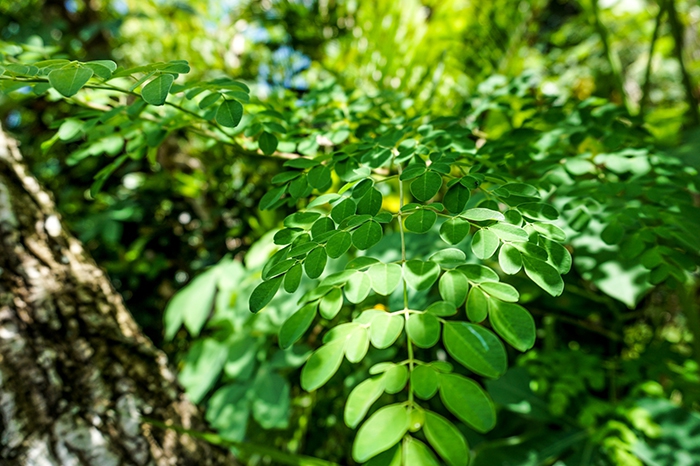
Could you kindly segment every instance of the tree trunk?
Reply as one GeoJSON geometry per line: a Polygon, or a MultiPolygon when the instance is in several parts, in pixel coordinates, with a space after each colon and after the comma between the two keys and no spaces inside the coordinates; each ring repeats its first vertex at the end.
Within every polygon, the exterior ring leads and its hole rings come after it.
{"type": "Polygon", "coordinates": [[[201,430],[205,426],[196,407],[186,400],[164,355],[142,334],[105,275],[86,253],[80,243],[63,228],[51,198],[28,172],[22,161],[15,141],[7,137],[0,127],[0,465],[72,465],[118,466],[125,465],[207,465],[236,464],[229,453],[188,435],[157,428],[141,420],[142,416],[190,429],[201,430]]]}

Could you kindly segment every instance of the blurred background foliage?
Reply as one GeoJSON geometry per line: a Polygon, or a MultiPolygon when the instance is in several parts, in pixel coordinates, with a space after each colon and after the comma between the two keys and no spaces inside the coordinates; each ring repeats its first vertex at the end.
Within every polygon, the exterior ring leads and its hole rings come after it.
{"type": "MultiPolygon", "coordinates": [[[[700,141],[697,97],[700,83],[700,5],[686,0],[403,0],[218,0],[0,0],[0,40],[32,45],[75,60],[113,59],[125,67],[158,61],[188,59],[194,78],[234,77],[249,84],[256,98],[289,105],[318,98],[312,91],[329,82],[366,94],[399,92],[406,112],[473,116],[475,133],[493,154],[508,153],[517,144],[581,162],[566,168],[572,176],[596,172],[590,156],[629,150],[619,176],[644,170],[644,160],[660,153],[677,161],[674,174],[697,187],[700,141]],[[615,118],[631,123],[628,131],[612,125],[615,118]],[[537,129],[537,134],[515,131],[525,127],[537,129]]],[[[127,161],[94,198],[88,192],[95,175],[110,162],[110,157],[89,157],[76,164],[71,158],[83,140],[69,136],[54,138],[55,129],[78,109],[63,101],[27,99],[0,99],[2,124],[18,137],[37,177],[54,192],[62,215],[109,275],[146,333],[181,363],[181,381],[195,401],[207,405],[207,418],[224,439],[246,439],[348,465],[352,434],[339,417],[347,394],[369,367],[344,368],[324,391],[308,395],[299,388],[297,368],[306,354],[304,347],[282,352],[273,340],[291,305],[282,298],[264,315],[250,316],[245,303],[270,248],[269,231],[278,228],[285,212],[261,212],[257,207],[280,163],[258,159],[190,133],[171,131],[152,162],[145,158],[127,161]],[[179,330],[164,340],[163,312],[174,293],[199,275],[192,307],[208,315],[207,301],[216,310],[201,334],[179,330]]],[[[647,270],[631,270],[616,245],[617,228],[603,229],[612,223],[624,229],[626,216],[638,214],[623,201],[604,224],[584,217],[573,245],[575,261],[564,295],[556,300],[519,288],[540,329],[536,349],[517,358],[507,376],[486,385],[501,409],[497,429],[481,437],[465,429],[478,465],[687,465],[700,464],[700,352],[693,349],[700,335],[696,288],[658,286],[671,272],[664,269],[650,278],[647,270]]],[[[265,455],[252,455],[250,464],[266,464],[265,455]]],[[[644,178],[639,185],[653,186],[658,178],[644,178]]],[[[660,270],[654,256],[646,269],[660,270]]],[[[698,220],[698,211],[689,210],[689,221],[698,220]]],[[[591,199],[606,193],[587,192],[591,199]]]]}

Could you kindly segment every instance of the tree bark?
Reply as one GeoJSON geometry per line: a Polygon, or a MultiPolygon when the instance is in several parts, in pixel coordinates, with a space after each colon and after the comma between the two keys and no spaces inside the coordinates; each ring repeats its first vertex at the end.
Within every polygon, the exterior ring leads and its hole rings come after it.
{"type": "Polygon", "coordinates": [[[157,428],[142,420],[142,416],[194,430],[203,430],[204,423],[198,409],[185,398],[165,357],[140,331],[105,275],[86,253],[80,243],[64,229],[50,196],[26,170],[15,141],[6,136],[0,127],[0,464],[41,466],[202,465],[234,465],[235,461],[229,453],[186,434],[157,428]]]}

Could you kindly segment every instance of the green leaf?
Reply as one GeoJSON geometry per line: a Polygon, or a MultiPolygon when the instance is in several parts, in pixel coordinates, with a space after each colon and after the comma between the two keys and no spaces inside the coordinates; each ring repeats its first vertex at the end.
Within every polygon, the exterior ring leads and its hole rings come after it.
{"type": "Polygon", "coordinates": [[[417,200],[425,202],[435,196],[442,186],[442,176],[432,171],[428,171],[414,180],[413,180],[410,186],[410,191],[417,200]]]}
{"type": "Polygon", "coordinates": [[[625,229],[620,223],[613,220],[606,226],[600,234],[601,239],[607,244],[614,245],[619,244],[622,239],[625,235],[625,229]]]}
{"type": "Polygon", "coordinates": [[[430,256],[429,260],[439,264],[443,268],[454,268],[463,264],[466,260],[466,254],[462,250],[455,248],[446,248],[439,251],[430,256]]]}
{"type": "Polygon", "coordinates": [[[335,230],[335,224],[331,218],[327,217],[321,217],[313,224],[310,231],[313,240],[317,240],[317,238],[327,232],[335,230]]]}
{"type": "Polygon", "coordinates": [[[402,449],[400,444],[398,444],[381,453],[374,457],[364,464],[364,466],[403,466],[403,462],[402,449]]]}
{"type": "Polygon", "coordinates": [[[259,146],[262,151],[265,155],[272,155],[276,150],[278,145],[278,141],[276,136],[266,131],[263,131],[259,138],[259,146]]]}
{"type": "Polygon", "coordinates": [[[499,277],[497,273],[492,269],[488,267],[478,264],[467,264],[461,265],[458,269],[467,276],[467,277],[471,282],[480,283],[487,281],[499,281],[499,277]]]}
{"type": "Polygon", "coordinates": [[[440,273],[440,268],[437,263],[430,261],[424,261],[416,259],[412,259],[403,264],[404,278],[409,286],[416,290],[424,290],[430,288],[435,282],[437,280],[440,273]]]}
{"type": "Polygon", "coordinates": [[[423,175],[427,170],[424,164],[419,165],[410,165],[405,168],[402,172],[400,176],[400,180],[406,181],[417,178],[419,176],[423,175]]]}
{"type": "Polygon", "coordinates": [[[141,93],[142,98],[149,104],[157,106],[163,105],[172,86],[174,78],[171,74],[162,74],[145,85],[142,90],[141,93]]]}
{"type": "Polygon", "coordinates": [[[480,375],[493,378],[497,378],[504,374],[507,369],[507,358],[505,348],[499,339],[491,332],[480,326],[463,322],[452,322],[444,322],[443,337],[443,342],[448,353],[465,367],[480,375]]]}
{"type": "Polygon", "coordinates": [[[89,80],[93,75],[93,70],[80,67],[75,68],[59,69],[51,71],[48,75],[48,80],[52,87],[65,97],[71,97],[77,93],[89,80]]]}
{"type": "Polygon", "coordinates": [[[368,249],[376,244],[381,240],[383,232],[382,231],[381,225],[373,220],[371,220],[358,227],[352,234],[352,242],[358,249],[363,250],[368,249]]]}
{"type": "Polygon", "coordinates": [[[404,222],[405,227],[410,231],[418,233],[425,233],[430,230],[437,220],[437,215],[434,211],[427,209],[419,209],[407,217],[404,222]]]}
{"type": "Polygon", "coordinates": [[[560,274],[565,274],[569,272],[572,264],[572,260],[571,255],[567,249],[559,243],[542,238],[540,238],[540,245],[546,250],[548,257],[547,262],[555,267],[560,274]]]}
{"type": "Polygon", "coordinates": [[[525,271],[528,277],[539,286],[553,296],[560,296],[564,288],[564,283],[558,271],[551,265],[541,260],[523,255],[522,258],[525,271]]]}
{"type": "Polygon", "coordinates": [[[404,325],[404,318],[399,315],[394,315],[387,313],[381,313],[373,318],[370,325],[370,340],[373,346],[379,349],[385,349],[392,345],[402,333],[404,325]]]}
{"type": "Polygon", "coordinates": [[[332,182],[330,169],[324,165],[318,165],[311,169],[308,174],[308,178],[309,184],[313,187],[322,191],[324,191],[329,188],[332,182]]]}
{"type": "Polygon", "coordinates": [[[344,353],[345,339],[338,339],[325,344],[313,353],[302,370],[301,377],[301,385],[304,390],[309,391],[313,391],[324,385],[337,371],[342,361],[344,353]]]}
{"type": "Polygon", "coordinates": [[[466,276],[458,270],[449,270],[444,273],[439,282],[439,292],[445,302],[451,303],[454,307],[458,307],[462,305],[467,297],[469,287],[469,283],[466,276]]]}
{"type": "Polygon", "coordinates": [[[520,351],[526,351],[534,346],[536,335],[536,330],[534,320],[528,311],[519,305],[493,299],[489,301],[489,319],[495,331],[508,343],[520,351]]]}
{"type": "Polygon", "coordinates": [[[193,337],[198,336],[212,310],[217,286],[218,274],[218,267],[213,267],[196,277],[186,286],[174,295],[166,307],[164,317],[166,341],[172,339],[183,323],[193,337]]]}
{"type": "Polygon", "coordinates": [[[282,276],[279,276],[263,282],[254,289],[249,299],[249,307],[252,312],[257,313],[269,303],[275,295],[282,281],[282,276]]]}
{"type": "Polygon", "coordinates": [[[476,221],[484,221],[491,220],[504,221],[505,217],[502,213],[497,211],[485,208],[471,208],[464,212],[461,216],[469,220],[476,221]]]}
{"type": "Polygon", "coordinates": [[[353,186],[352,191],[352,197],[355,199],[360,199],[366,195],[373,187],[373,181],[369,178],[365,178],[353,186]]]}
{"type": "Polygon", "coordinates": [[[259,205],[260,210],[268,210],[273,208],[277,202],[285,192],[287,188],[286,185],[283,185],[272,189],[265,193],[261,199],[259,205]]]}
{"type": "Polygon", "coordinates": [[[554,241],[560,241],[562,242],[566,240],[566,233],[561,229],[555,225],[547,223],[538,223],[536,222],[531,224],[532,228],[543,236],[550,239],[554,241]]]}
{"type": "Polygon", "coordinates": [[[443,203],[445,207],[450,213],[457,214],[463,212],[470,198],[470,190],[458,182],[448,189],[443,199],[443,203]]]}
{"type": "Polygon", "coordinates": [[[484,291],[493,297],[507,302],[517,302],[519,298],[519,294],[517,290],[512,286],[508,284],[499,282],[485,282],[479,285],[482,289],[484,291]]]}
{"type": "Polygon", "coordinates": [[[210,94],[205,97],[201,99],[198,105],[200,109],[204,109],[209,107],[216,103],[222,96],[220,93],[216,92],[211,94],[210,94]]]}
{"type": "Polygon", "coordinates": [[[383,197],[381,193],[376,189],[372,188],[358,201],[357,208],[357,214],[366,214],[374,216],[380,211],[383,201],[383,197]]]}
{"type": "Polygon", "coordinates": [[[449,466],[467,466],[470,457],[468,444],[458,429],[450,421],[439,415],[426,410],[423,431],[428,441],[449,466]]]}
{"type": "Polygon", "coordinates": [[[488,316],[488,296],[477,286],[471,288],[467,301],[466,308],[468,318],[473,322],[481,322],[488,316]]]}
{"type": "Polygon", "coordinates": [[[299,340],[308,329],[316,316],[317,303],[311,303],[304,306],[299,310],[287,318],[279,330],[279,344],[282,349],[286,349],[290,347],[299,340]]]}
{"type": "Polygon", "coordinates": [[[345,346],[345,353],[348,360],[352,363],[356,363],[362,360],[368,351],[369,345],[369,337],[367,328],[362,326],[358,326],[348,335],[345,346]]]}
{"type": "Polygon", "coordinates": [[[417,346],[423,348],[429,348],[433,346],[439,341],[440,335],[440,323],[435,315],[428,313],[412,313],[406,323],[406,330],[408,335],[417,346]]]}
{"type": "Polygon", "coordinates": [[[289,382],[277,373],[266,371],[259,371],[252,388],[255,392],[255,396],[252,403],[253,417],[263,429],[284,428],[288,427],[288,422],[290,411],[290,389],[289,382]]]}
{"type": "Polygon", "coordinates": [[[83,63],[83,66],[93,71],[94,75],[104,80],[109,80],[112,76],[112,71],[109,67],[105,66],[101,63],[99,63],[96,61],[91,62],[83,63]]]}
{"type": "Polygon", "coordinates": [[[357,207],[356,202],[349,198],[342,201],[334,206],[331,211],[331,216],[336,223],[339,223],[348,218],[355,215],[357,207]]]}
{"type": "Polygon", "coordinates": [[[379,263],[379,260],[373,257],[367,256],[358,256],[347,263],[345,267],[346,269],[359,270],[366,269],[370,266],[374,264],[379,263]]]}
{"type": "Polygon", "coordinates": [[[438,462],[431,450],[422,442],[416,439],[411,438],[405,446],[405,464],[414,466],[439,466],[438,462]]]}
{"type": "Polygon", "coordinates": [[[496,419],[495,408],[492,401],[479,385],[468,378],[455,374],[440,374],[440,397],[447,409],[459,419],[469,425],[478,432],[483,433],[487,432],[495,427],[496,419]]]}
{"type": "Polygon", "coordinates": [[[306,273],[309,278],[314,279],[318,278],[323,272],[325,268],[327,260],[327,256],[326,251],[324,247],[318,247],[309,253],[304,263],[306,273]]]}
{"type": "Polygon", "coordinates": [[[422,399],[427,400],[433,397],[437,392],[439,384],[439,380],[438,375],[432,367],[424,364],[422,365],[417,365],[414,369],[411,374],[412,387],[416,395],[422,399]]]}
{"type": "Polygon", "coordinates": [[[460,243],[469,233],[471,226],[469,222],[457,217],[455,218],[450,218],[441,225],[440,231],[440,235],[443,240],[449,244],[454,245],[460,243]]]}
{"type": "Polygon", "coordinates": [[[476,257],[482,260],[489,259],[494,254],[500,243],[497,235],[489,230],[485,229],[481,229],[475,233],[472,239],[471,248],[476,257]]]}
{"type": "Polygon", "coordinates": [[[218,108],[215,118],[219,124],[225,127],[234,128],[240,123],[243,113],[243,106],[237,100],[224,100],[218,108]]]}
{"type": "Polygon", "coordinates": [[[523,229],[519,227],[505,223],[497,223],[487,228],[496,234],[501,240],[506,241],[528,241],[528,236],[527,232],[523,229]]]}
{"type": "Polygon", "coordinates": [[[300,284],[302,276],[302,267],[300,263],[298,263],[290,268],[286,274],[284,278],[284,289],[287,293],[291,293],[295,292],[298,288],[300,284]]]}
{"type": "Polygon", "coordinates": [[[289,250],[288,256],[294,258],[298,257],[305,256],[314,249],[319,246],[318,243],[311,241],[302,242],[296,245],[289,250]]]}
{"type": "Polygon", "coordinates": [[[347,426],[354,429],[364,418],[371,407],[379,398],[384,392],[385,384],[383,376],[368,378],[356,386],[350,393],[346,402],[344,412],[344,421],[347,426]]]}
{"type": "Polygon", "coordinates": [[[396,444],[403,438],[409,427],[410,417],[405,407],[400,404],[393,404],[379,409],[361,426],[355,438],[352,451],[353,460],[362,463],[382,452],[387,450],[396,444]]]}
{"type": "Polygon", "coordinates": [[[381,263],[372,265],[366,272],[370,279],[372,287],[376,293],[385,296],[390,295],[396,288],[401,280],[402,274],[400,265],[393,263],[389,264],[381,263]]]}
{"type": "Polygon", "coordinates": [[[408,380],[408,368],[404,365],[396,365],[394,364],[385,371],[385,391],[390,394],[394,394],[399,392],[404,389],[408,380]]]}
{"type": "Polygon", "coordinates": [[[343,296],[342,291],[338,288],[334,288],[321,299],[319,310],[322,317],[329,320],[333,319],[341,309],[343,304],[343,296]]]}
{"type": "Polygon", "coordinates": [[[548,204],[532,202],[533,203],[526,203],[518,205],[517,208],[523,215],[533,220],[546,221],[556,220],[559,216],[559,214],[555,208],[548,204]]]}
{"type": "Polygon", "coordinates": [[[371,281],[365,272],[358,272],[349,278],[344,288],[345,295],[349,302],[356,304],[362,302],[368,295],[371,289],[371,281]]]}
{"type": "Polygon", "coordinates": [[[300,198],[305,197],[311,193],[312,189],[308,182],[308,177],[304,174],[299,177],[293,180],[289,185],[289,191],[290,195],[296,199],[300,198]]]}
{"type": "Polygon", "coordinates": [[[272,277],[280,275],[286,272],[293,266],[296,264],[296,261],[292,259],[288,259],[283,261],[282,261],[275,264],[269,268],[267,268],[263,271],[262,278],[265,280],[272,277]]]}
{"type": "Polygon", "coordinates": [[[331,237],[328,241],[326,247],[326,251],[329,257],[333,258],[337,258],[341,256],[346,253],[352,244],[352,239],[351,234],[345,231],[340,231],[331,237]]]}
{"type": "Polygon", "coordinates": [[[443,301],[437,301],[429,306],[426,310],[426,312],[433,314],[437,316],[451,316],[457,313],[457,309],[455,305],[449,302],[443,301]]]}
{"type": "Polygon", "coordinates": [[[498,257],[499,264],[504,273],[511,275],[518,273],[522,267],[522,261],[521,254],[517,248],[509,244],[502,244],[498,257]]]}
{"type": "Polygon", "coordinates": [[[334,202],[340,198],[340,195],[336,193],[326,193],[328,194],[323,194],[317,197],[312,201],[308,204],[307,208],[311,208],[319,206],[328,203],[334,202]]]}

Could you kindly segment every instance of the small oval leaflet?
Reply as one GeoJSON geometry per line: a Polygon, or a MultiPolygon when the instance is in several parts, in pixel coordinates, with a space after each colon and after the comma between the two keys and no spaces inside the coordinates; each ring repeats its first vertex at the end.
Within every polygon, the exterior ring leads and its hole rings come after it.
{"type": "Polygon", "coordinates": [[[385,385],[383,376],[379,376],[366,379],[355,387],[350,393],[346,402],[344,412],[344,420],[347,426],[354,429],[364,418],[371,407],[384,392],[385,385]]]}
{"type": "Polygon", "coordinates": [[[493,210],[485,208],[470,208],[460,215],[468,220],[477,221],[486,221],[491,220],[504,221],[505,219],[504,215],[500,212],[493,210]]]}
{"type": "Polygon", "coordinates": [[[352,239],[351,234],[345,231],[340,231],[330,238],[329,237],[326,247],[326,251],[329,257],[333,258],[337,258],[343,255],[348,251],[352,244],[352,239]]]}
{"type": "Polygon", "coordinates": [[[272,155],[276,150],[278,145],[278,141],[276,136],[266,131],[264,131],[261,135],[259,139],[259,146],[262,151],[265,155],[272,155]]]}
{"type": "Polygon", "coordinates": [[[326,319],[333,319],[341,309],[343,304],[343,296],[342,291],[338,288],[334,288],[320,300],[319,309],[321,316],[326,319]]]}
{"type": "Polygon", "coordinates": [[[475,233],[472,239],[471,247],[472,251],[476,257],[482,260],[489,259],[494,254],[500,243],[498,236],[489,230],[485,229],[481,229],[475,233]]]}
{"type": "Polygon", "coordinates": [[[317,305],[316,303],[306,305],[286,319],[279,331],[279,338],[280,348],[285,349],[291,347],[295,342],[299,340],[309,327],[315,318],[317,305]]]}
{"type": "Polygon", "coordinates": [[[373,318],[370,325],[370,340],[373,346],[379,349],[385,349],[392,345],[398,338],[403,330],[404,324],[404,318],[399,315],[393,315],[386,313],[381,313],[373,318]]]}
{"type": "Polygon", "coordinates": [[[520,351],[526,351],[534,346],[536,336],[536,332],[534,320],[528,311],[519,305],[491,299],[489,302],[489,319],[495,331],[508,343],[520,351]]]}
{"type": "Polygon", "coordinates": [[[51,71],[48,75],[49,82],[53,88],[65,97],[70,97],[76,94],[89,80],[93,76],[93,72],[91,69],[79,67],[74,68],[58,69],[51,71]]]}
{"type": "Polygon", "coordinates": [[[448,219],[440,226],[440,235],[443,240],[449,244],[454,245],[460,243],[469,234],[471,226],[469,222],[458,217],[448,219]]]}
{"type": "Polygon", "coordinates": [[[401,280],[402,274],[400,265],[393,263],[388,264],[382,263],[378,263],[369,267],[367,273],[370,279],[372,286],[376,293],[386,296],[392,293],[396,288],[401,280]]]}
{"type": "Polygon", "coordinates": [[[423,430],[428,441],[449,466],[466,466],[469,461],[469,448],[467,443],[460,431],[450,421],[439,415],[426,410],[423,430]]]}
{"type": "Polygon", "coordinates": [[[421,441],[410,437],[405,448],[405,460],[407,465],[426,466],[440,466],[431,450],[421,441]]]}
{"type": "Polygon", "coordinates": [[[322,274],[327,262],[327,255],[324,247],[319,246],[311,251],[308,255],[304,263],[307,276],[312,279],[316,279],[322,274]]]}
{"type": "Polygon", "coordinates": [[[418,201],[427,201],[436,195],[442,185],[442,177],[438,174],[432,171],[427,171],[427,172],[413,180],[410,186],[410,191],[418,201]]]}
{"type": "Polygon", "coordinates": [[[443,342],[448,353],[465,367],[480,375],[493,378],[497,378],[504,374],[507,368],[507,360],[505,348],[498,338],[488,330],[480,326],[463,322],[446,322],[443,331],[443,342]]]}
{"type": "Polygon", "coordinates": [[[223,126],[232,128],[236,127],[240,123],[243,113],[243,106],[237,100],[224,100],[219,106],[215,118],[218,123],[223,126]]]}
{"type": "Polygon", "coordinates": [[[437,392],[439,384],[439,379],[437,374],[431,366],[427,365],[417,365],[414,369],[411,375],[413,387],[413,389],[417,396],[425,400],[432,398],[437,392]]]}
{"type": "Polygon", "coordinates": [[[483,290],[491,296],[500,300],[508,302],[517,302],[519,298],[519,292],[512,286],[508,284],[499,282],[485,282],[479,285],[483,290]]]}
{"type": "Polygon", "coordinates": [[[490,430],[495,426],[496,420],[495,408],[490,398],[476,382],[457,374],[440,374],[440,396],[444,404],[451,413],[480,433],[484,433],[490,430]]]}
{"type": "Polygon", "coordinates": [[[174,78],[171,74],[162,74],[144,86],[141,93],[143,99],[148,103],[152,105],[159,106],[163,105],[172,86],[174,78]]]}
{"type": "Polygon", "coordinates": [[[435,282],[437,280],[440,273],[440,267],[436,262],[430,261],[424,261],[416,259],[412,259],[404,263],[403,271],[404,273],[404,278],[409,286],[416,290],[424,290],[430,288],[435,282]]]}
{"type": "Polygon", "coordinates": [[[481,322],[488,316],[488,298],[481,288],[475,286],[470,290],[466,305],[467,316],[470,320],[477,323],[481,322]]]}
{"type": "Polygon", "coordinates": [[[439,282],[439,292],[443,300],[451,304],[456,308],[462,305],[467,297],[469,287],[469,283],[466,276],[461,272],[457,270],[449,270],[444,273],[439,282]]]}
{"type": "Polygon", "coordinates": [[[378,243],[382,237],[382,229],[379,223],[375,222],[374,220],[370,220],[359,227],[352,233],[352,242],[359,250],[366,250],[378,243]]]}
{"type": "Polygon", "coordinates": [[[269,303],[277,292],[282,281],[282,275],[261,283],[257,286],[252,293],[249,299],[249,306],[251,311],[255,313],[259,311],[269,303]]]}
{"type": "Polygon", "coordinates": [[[354,441],[352,453],[353,459],[358,462],[362,463],[382,452],[387,450],[400,441],[408,430],[410,419],[409,415],[405,407],[399,404],[395,404],[380,408],[361,426],[354,441]]]}
{"type": "Polygon", "coordinates": [[[312,391],[317,389],[324,385],[335,373],[338,369],[343,359],[345,339],[337,339],[324,345],[314,352],[306,363],[301,374],[301,386],[307,391],[312,391]]]}
{"type": "Polygon", "coordinates": [[[405,218],[404,224],[407,230],[417,233],[425,233],[429,231],[435,223],[437,219],[437,215],[434,211],[427,209],[420,209],[405,218]]]}
{"type": "Polygon", "coordinates": [[[406,328],[408,335],[416,345],[422,348],[429,348],[433,346],[439,341],[440,335],[440,324],[437,318],[434,314],[426,313],[411,314],[406,324],[406,328]]]}

